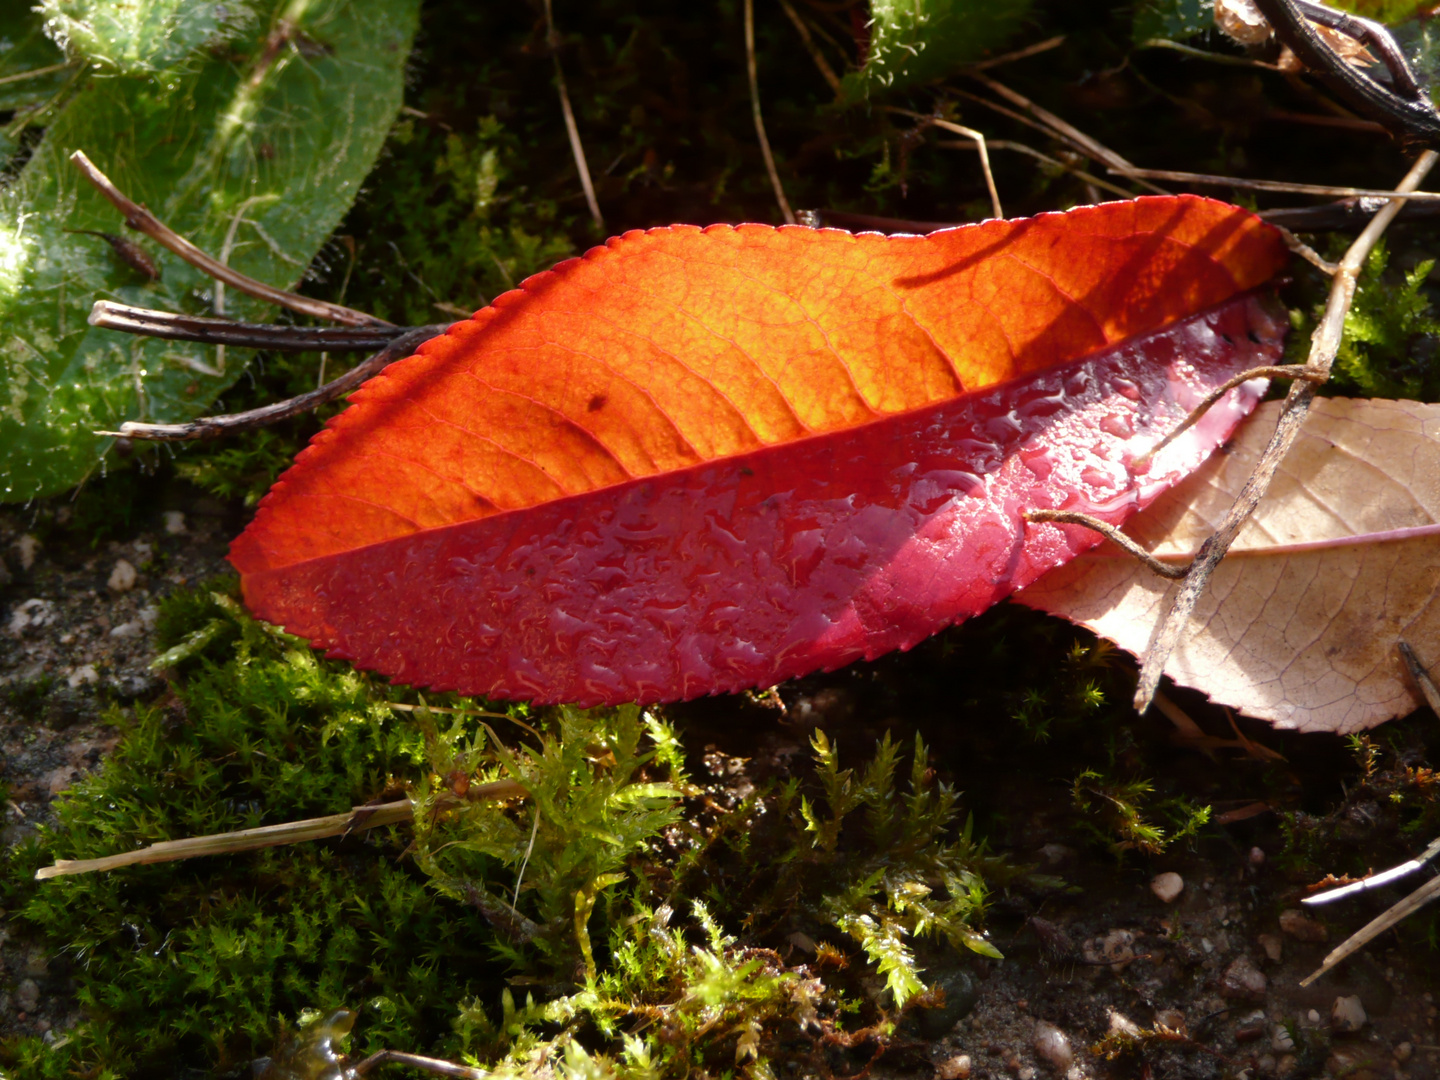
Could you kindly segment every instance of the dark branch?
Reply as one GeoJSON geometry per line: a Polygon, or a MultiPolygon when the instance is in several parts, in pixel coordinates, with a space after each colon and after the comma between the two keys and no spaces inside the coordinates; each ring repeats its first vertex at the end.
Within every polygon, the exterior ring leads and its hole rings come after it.
{"type": "Polygon", "coordinates": [[[187,315],[137,307],[101,300],[94,304],[88,322],[96,327],[164,339],[283,351],[350,350],[381,349],[410,328],[386,326],[347,327],[313,327],[241,322],[218,318],[187,315]]]}

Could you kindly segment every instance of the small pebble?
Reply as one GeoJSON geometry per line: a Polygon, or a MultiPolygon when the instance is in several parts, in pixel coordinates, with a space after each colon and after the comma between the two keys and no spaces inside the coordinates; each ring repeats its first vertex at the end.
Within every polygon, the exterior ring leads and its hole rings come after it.
{"type": "Polygon", "coordinates": [[[1407,1041],[1397,1044],[1394,1050],[1394,1057],[1397,1061],[1402,1063],[1408,1061],[1411,1057],[1413,1053],[1413,1044],[1407,1041]]]}
{"type": "Polygon", "coordinates": [[[1179,897],[1184,888],[1184,880],[1177,872],[1165,872],[1155,876],[1150,883],[1150,887],[1155,896],[1165,903],[1172,903],[1179,897]]]}
{"type": "Polygon", "coordinates": [[[134,588],[138,576],[135,568],[128,560],[120,559],[115,564],[107,581],[107,586],[110,591],[117,594],[122,594],[128,592],[134,588]]]}
{"type": "Polygon", "coordinates": [[[1355,1033],[1365,1026],[1368,1019],[1360,998],[1354,995],[1336,997],[1331,1009],[1331,1025],[1337,1032],[1355,1033]]]}
{"type": "Polygon", "coordinates": [[[1118,1010],[1111,1009],[1109,1013],[1108,1026],[1108,1033],[1112,1035],[1122,1035],[1130,1037],[1138,1037],[1141,1033],[1141,1028],[1118,1010]]]}
{"type": "Polygon", "coordinates": [[[22,570],[28,571],[33,567],[37,553],[41,545],[35,536],[28,534],[23,534],[13,544],[18,553],[22,570]]]}
{"type": "Polygon", "coordinates": [[[1273,1051],[1283,1053],[1291,1051],[1295,1048],[1294,1039],[1286,1025],[1278,1024],[1272,1028],[1270,1044],[1273,1051]]]}
{"type": "Polygon", "coordinates": [[[1187,1030],[1187,1026],[1184,1013],[1177,1009],[1167,1009],[1155,1013],[1154,1023],[1157,1028],[1162,1027],[1169,1031],[1185,1034],[1187,1030]]]}
{"type": "Polygon", "coordinates": [[[1286,1054],[1279,1058],[1276,1064],[1275,1074],[1280,1080],[1284,1080],[1295,1072],[1298,1066],[1298,1057],[1294,1054],[1286,1054]]]}
{"type": "Polygon", "coordinates": [[[1024,1066],[1017,1072],[1017,1080],[1035,1080],[1036,1074],[1036,1069],[1031,1066],[1024,1066]]]}
{"type": "Polygon", "coordinates": [[[1281,961],[1283,954],[1283,940],[1279,935],[1266,933],[1257,935],[1257,942],[1261,947],[1269,960],[1277,963],[1281,961]]]}
{"type": "Polygon", "coordinates": [[[1262,1054],[1256,1061],[1256,1069],[1263,1076],[1270,1076],[1274,1074],[1276,1070],[1276,1059],[1273,1055],[1267,1054],[1262,1054]]]}
{"type": "Polygon", "coordinates": [[[1320,1020],[1320,1015],[1316,1009],[1310,1009],[1307,1014],[1307,1018],[1311,1024],[1318,1024],[1320,1020]]]}
{"type": "Polygon", "coordinates": [[[1042,1020],[1036,1023],[1033,1041],[1033,1046],[1037,1056],[1048,1064],[1057,1072],[1065,1072],[1073,1063],[1074,1055],[1069,1038],[1065,1032],[1056,1026],[1042,1020]]]}
{"type": "Polygon", "coordinates": [[[1242,956],[1230,964],[1221,975],[1219,989],[1221,996],[1229,999],[1250,1000],[1263,1000],[1267,986],[1266,976],[1259,970],[1248,956],[1242,956]]]}
{"type": "Polygon", "coordinates": [[[1310,943],[1320,943],[1328,940],[1328,932],[1324,925],[1306,915],[1300,909],[1286,909],[1279,915],[1279,925],[1282,933],[1298,940],[1310,943]]]}
{"type": "Polygon", "coordinates": [[[1266,860],[1266,853],[1259,846],[1253,846],[1250,851],[1248,857],[1249,864],[1254,867],[1258,867],[1264,864],[1266,860]]]}
{"type": "Polygon", "coordinates": [[[936,1080],[968,1080],[972,1072],[972,1060],[968,1054],[958,1054],[939,1063],[936,1068],[936,1080]]]}
{"type": "Polygon", "coordinates": [[[163,515],[165,533],[169,535],[182,535],[187,531],[184,511],[166,511],[163,515]]]}
{"type": "Polygon", "coordinates": [[[93,664],[85,664],[74,669],[67,677],[67,685],[72,689],[85,685],[91,685],[99,682],[99,674],[93,664]]]}
{"type": "Polygon", "coordinates": [[[33,1012],[39,1005],[39,986],[33,979],[24,979],[19,984],[16,990],[14,1000],[16,1008],[26,1013],[33,1012]]]}

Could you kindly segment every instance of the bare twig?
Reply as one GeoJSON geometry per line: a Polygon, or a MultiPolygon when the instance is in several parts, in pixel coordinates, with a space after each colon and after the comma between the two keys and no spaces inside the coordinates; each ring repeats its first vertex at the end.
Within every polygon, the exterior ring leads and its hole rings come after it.
{"type": "Polygon", "coordinates": [[[781,7],[797,30],[807,51],[811,57],[821,75],[837,96],[841,93],[841,80],[823,54],[815,41],[807,24],[788,0],[779,0],[781,7]]]}
{"type": "Polygon", "coordinates": [[[1317,372],[1304,365],[1280,365],[1256,368],[1237,374],[1209,393],[1198,405],[1194,407],[1180,424],[1152,447],[1136,458],[1134,464],[1138,466],[1150,460],[1167,447],[1180,435],[1201,419],[1224,395],[1237,386],[1256,378],[1308,379],[1323,383],[1328,376],[1317,372]]]}
{"type": "Polygon", "coordinates": [[[1179,565],[1162,562],[1113,525],[1093,516],[1077,512],[1048,509],[1032,509],[1024,512],[1023,516],[1028,522],[1074,524],[1095,531],[1121,548],[1157,575],[1173,580],[1183,578],[1189,569],[1188,564],[1179,565]]]}
{"type": "Polygon", "coordinates": [[[1409,644],[1400,639],[1397,643],[1397,649],[1409,672],[1420,689],[1428,705],[1436,715],[1440,717],[1440,692],[1425,666],[1421,662],[1409,644]]]}
{"type": "MultiPolygon", "coordinates": [[[[1270,223],[1300,232],[1313,232],[1359,230],[1366,226],[1375,212],[1385,200],[1343,199],[1339,201],[1317,206],[1278,208],[1260,211],[1258,216],[1270,223]]],[[[1396,217],[1397,224],[1440,219],[1440,202],[1407,203],[1396,217]]]]}
{"type": "Polygon", "coordinates": [[[1256,68],[1280,73],[1284,70],[1277,65],[1245,57],[1240,57],[1201,49],[1163,38],[1154,38],[1138,43],[1135,49],[1155,48],[1171,50],[1197,59],[1201,59],[1223,65],[1256,68]]]}
{"type": "Polygon", "coordinates": [[[1338,266],[1326,259],[1302,240],[1293,232],[1284,226],[1265,219],[1280,233],[1288,248],[1294,253],[1299,255],[1318,269],[1332,277],[1338,266]]]}
{"type": "Polygon", "coordinates": [[[376,1052],[345,1071],[347,1077],[359,1077],[384,1064],[398,1064],[444,1076],[460,1078],[464,1080],[485,1080],[490,1074],[484,1070],[447,1061],[389,1049],[376,1052]]]}
{"type": "MultiPolygon", "coordinates": [[[[1273,436],[1236,500],[1215,532],[1202,544],[1191,569],[1177,591],[1171,607],[1160,624],[1143,663],[1135,697],[1135,707],[1142,712],[1149,706],[1168,660],[1210,578],[1244,524],[1267,490],[1280,463],[1294,442],[1316,393],[1317,382],[1309,378],[1292,383],[1273,436]]],[[[1341,261],[1335,274],[1324,317],[1314,333],[1306,367],[1317,376],[1327,376],[1343,337],[1344,320],[1352,301],[1359,275],[1366,258],[1404,202],[1390,201],[1354,242],[1341,261]]],[[[1402,193],[1416,189],[1438,159],[1435,151],[1424,151],[1396,190],[1402,193]]]]}
{"type": "Polygon", "coordinates": [[[943,119],[933,118],[928,122],[944,130],[964,136],[973,142],[978,154],[982,170],[991,200],[994,217],[998,219],[1005,217],[1003,211],[991,167],[985,136],[978,131],[943,119]]]}
{"type": "Polygon", "coordinates": [[[1317,31],[1310,19],[1316,17],[1314,7],[1294,0],[1255,0],[1256,5],[1275,31],[1277,36],[1306,65],[1317,73],[1337,95],[1353,107],[1383,124],[1394,133],[1425,145],[1440,145],[1440,116],[1423,92],[1413,97],[1392,91],[1361,70],[1346,62],[1317,31]]]}
{"type": "Polygon", "coordinates": [[[307,297],[271,286],[227,267],[166,226],[147,209],[131,200],[79,150],[69,159],[95,187],[124,215],[127,226],[144,234],[185,261],[213,278],[254,297],[307,315],[348,326],[392,325],[365,312],[307,297]]]}
{"type": "Polygon", "coordinates": [[[1401,200],[1440,201],[1440,192],[1404,192],[1397,190],[1369,189],[1252,179],[1169,170],[1142,169],[1131,166],[1123,168],[1111,167],[1111,174],[1137,178],[1151,178],[1183,183],[1231,187],[1235,189],[1339,197],[1365,198],[1387,201],[1401,200]]]}
{"type": "Polygon", "coordinates": [[[815,228],[834,227],[859,231],[877,231],[887,233],[923,234],[956,227],[962,223],[912,220],[826,209],[797,211],[797,222],[815,228]]]}
{"type": "Polygon", "coordinates": [[[1328,7],[1310,0],[1296,0],[1296,5],[1306,19],[1342,33],[1376,50],[1388,70],[1396,93],[1410,101],[1420,101],[1424,93],[1395,39],[1383,25],[1372,20],[1328,7]]]}
{"type": "Polygon", "coordinates": [[[381,350],[338,378],[314,391],[242,413],[201,418],[181,424],[155,424],[132,421],[123,422],[118,431],[96,431],[97,435],[167,442],[205,440],[267,426],[318,407],[346,394],[396,360],[403,358],[421,343],[444,332],[448,326],[434,325],[406,329],[381,350]]]}
{"type": "Polygon", "coordinates": [[[1373,939],[1411,914],[1440,896],[1440,877],[1435,877],[1394,905],[1344,941],[1326,956],[1320,968],[1299,982],[1301,987],[1308,986],[1329,970],[1373,939]]]}
{"type": "Polygon", "coordinates": [[[559,55],[560,38],[556,30],[552,7],[552,0],[543,0],[547,27],[547,40],[553,60],[558,93],[567,134],[588,207],[597,226],[604,229],[604,220],[599,206],[571,102],[559,55]]]}
{"type": "Polygon", "coordinates": [[[64,70],[71,66],[69,62],[65,62],[41,67],[7,76],[0,77],[0,86],[39,77],[64,70]]]}
{"type": "MultiPolygon", "coordinates": [[[[1023,143],[1009,140],[988,140],[988,147],[992,150],[1007,150],[1024,154],[1044,164],[1067,172],[1088,184],[1124,199],[1134,199],[1134,193],[1104,179],[1096,176],[1074,165],[1045,154],[1023,143]]],[[[973,148],[965,144],[940,141],[936,146],[969,149],[973,148]]]]}
{"type": "Polygon", "coordinates": [[[88,322],[95,327],[158,338],[282,351],[351,350],[382,348],[410,328],[384,326],[356,327],[313,327],[239,322],[218,318],[186,315],[143,308],[102,300],[94,304],[88,322]]]}
{"type": "MultiPolygon", "coordinates": [[[[1010,88],[982,74],[972,73],[972,77],[1000,96],[1029,112],[1046,126],[1083,148],[1088,155],[1116,170],[1134,169],[1128,160],[1057,116],[1010,88]]],[[[1142,179],[1141,184],[1160,194],[1169,194],[1163,189],[1147,182],[1142,179]]]]}
{"type": "MultiPolygon", "coordinates": [[[[413,806],[409,798],[386,803],[356,806],[344,813],[237,831],[154,843],[146,847],[101,858],[81,860],[57,860],[53,865],[36,870],[35,880],[46,880],[54,877],[107,871],[124,867],[176,861],[202,856],[234,853],[346,835],[413,819],[413,806]]],[[[470,802],[519,798],[529,795],[527,789],[516,780],[502,779],[469,787],[463,799],[470,802]]]]}
{"type": "Polygon", "coordinates": [[[754,125],[767,171],[774,190],[776,200],[786,223],[795,224],[796,219],[786,196],[776,167],[764,124],[761,108],[758,81],[758,71],[755,53],[753,0],[744,0],[744,29],[749,87],[754,125]]]}

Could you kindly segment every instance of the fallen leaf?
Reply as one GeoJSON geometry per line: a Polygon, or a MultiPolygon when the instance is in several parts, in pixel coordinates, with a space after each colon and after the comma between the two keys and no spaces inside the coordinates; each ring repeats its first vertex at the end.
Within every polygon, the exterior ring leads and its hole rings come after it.
{"type": "MultiPolygon", "coordinates": [[[[1331,399],[1318,401],[1264,500],[1216,572],[1165,672],[1175,681],[1284,729],[1344,732],[1360,731],[1411,711],[1422,703],[1395,649],[1404,638],[1431,664],[1440,656],[1440,406],[1399,401],[1331,399]]],[[[1019,601],[1079,622],[1137,655],[1143,653],[1174,587],[1106,544],[1064,567],[1017,595],[1019,601]]],[[[1154,554],[1185,561],[1227,511],[1270,437],[1281,403],[1266,403],[1227,448],[1129,522],[1126,531],[1154,554]]]]}
{"type": "Polygon", "coordinates": [[[1244,210],[1184,195],[1140,200],[906,238],[763,226],[674,227],[631,233],[535,277],[366,384],[278,482],[230,553],[252,610],[338,656],[407,682],[494,696],[585,703],[667,700],[746,688],[910,646],[948,624],[974,614],[1095,542],[1081,531],[1023,524],[1024,508],[1062,506],[1121,521],[1199,463],[1254,403],[1258,386],[1245,387],[1139,476],[1129,465],[1220,381],[1277,355],[1284,322],[1254,293],[1287,259],[1277,234],[1244,210]]]}

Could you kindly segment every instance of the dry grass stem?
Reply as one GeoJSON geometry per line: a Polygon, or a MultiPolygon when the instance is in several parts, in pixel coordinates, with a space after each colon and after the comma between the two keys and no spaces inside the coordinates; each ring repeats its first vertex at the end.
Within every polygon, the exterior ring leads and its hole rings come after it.
{"type": "Polygon", "coordinates": [[[1440,853],[1440,840],[1435,840],[1418,856],[1390,869],[1354,882],[1305,898],[1300,902],[1309,906],[1321,906],[1390,884],[1420,870],[1440,853]]]}
{"type": "MultiPolygon", "coordinates": [[[[1327,260],[1297,236],[1294,232],[1282,225],[1271,221],[1267,222],[1280,233],[1288,248],[1294,253],[1300,256],[1327,275],[1333,276],[1338,271],[1338,265],[1327,260]]],[[[1264,219],[1264,214],[1259,215],[1264,219]]]]}
{"type": "MultiPolygon", "coordinates": [[[[1282,460],[1296,439],[1317,389],[1317,381],[1309,378],[1292,383],[1272,439],[1219,528],[1201,545],[1192,568],[1180,586],[1170,608],[1157,627],[1145,657],[1135,695],[1135,707],[1142,712],[1149,706],[1171,655],[1214,571],[1268,488],[1282,460]]],[[[1327,377],[1343,337],[1344,320],[1352,302],[1359,274],[1369,253],[1405,202],[1396,198],[1381,209],[1347,251],[1336,271],[1323,318],[1313,336],[1307,367],[1319,379],[1327,377]]],[[[1437,153],[1425,150],[1396,190],[1402,193],[1415,190],[1436,163],[1437,153]]]]}
{"type": "Polygon", "coordinates": [[[837,96],[841,93],[841,80],[824,56],[813,36],[807,23],[787,0],[779,0],[781,6],[787,16],[796,28],[809,55],[823,78],[837,96]]]}
{"type": "Polygon", "coordinates": [[[226,319],[173,313],[101,300],[94,304],[87,322],[99,328],[171,340],[179,340],[282,351],[381,349],[406,329],[389,326],[341,327],[316,327],[276,324],[239,322],[226,319]]]}
{"type": "Polygon", "coordinates": [[[1440,201],[1440,193],[1430,192],[1372,189],[1248,179],[1236,177],[1168,170],[1143,169],[1134,167],[1119,168],[1111,166],[1111,173],[1128,177],[1160,179],[1174,182],[1231,187],[1244,190],[1314,195],[1341,198],[1366,198],[1384,200],[1440,201]]]}
{"type": "Polygon", "coordinates": [[[1119,529],[1100,519],[1078,512],[1047,509],[1027,510],[1023,515],[1027,521],[1037,523],[1054,523],[1078,525],[1096,532],[1121,548],[1159,576],[1171,579],[1183,578],[1188,570],[1188,564],[1178,565],[1163,562],[1152,555],[1119,529]]]}
{"type": "Polygon", "coordinates": [[[78,149],[69,159],[82,173],[125,217],[127,226],[142,233],[218,282],[223,282],[243,293],[300,313],[348,326],[387,326],[391,324],[370,314],[276,288],[227,267],[166,226],[147,209],[131,200],[78,149]]]}
{"type": "Polygon", "coordinates": [[[410,354],[419,344],[444,332],[447,324],[402,329],[386,346],[341,376],[316,390],[295,397],[241,413],[200,418],[180,424],[156,424],[134,421],[123,422],[118,431],[96,431],[97,435],[165,442],[204,440],[261,428],[318,407],[346,394],[393,362],[410,354]]]}
{"type": "Polygon", "coordinates": [[[552,0],[545,0],[544,9],[547,27],[547,42],[551,51],[559,99],[567,135],[588,207],[597,226],[603,230],[604,221],[595,192],[587,160],[570,99],[558,51],[560,42],[553,18],[552,0]]]}
{"type": "Polygon", "coordinates": [[[1317,382],[1324,382],[1327,377],[1303,365],[1280,365],[1254,368],[1238,374],[1210,392],[1185,418],[1182,423],[1134,461],[1135,466],[1142,465],[1171,444],[1176,438],[1195,424],[1230,390],[1254,378],[1308,379],[1317,382]]]}
{"type": "Polygon", "coordinates": [[[67,69],[71,66],[68,62],[45,66],[7,76],[0,77],[0,85],[5,85],[43,76],[67,69]]]}
{"type": "MultiPolygon", "coordinates": [[[[983,84],[994,93],[1029,112],[1048,128],[1081,147],[1088,155],[1118,171],[1134,169],[1133,165],[1120,155],[1057,116],[1010,88],[982,74],[974,73],[971,77],[983,84]]],[[[1142,177],[1138,177],[1143,185],[1160,194],[1170,194],[1164,189],[1149,183],[1142,177]]]]}
{"type": "Polygon", "coordinates": [[[1206,60],[1222,65],[1255,68],[1284,73],[1284,70],[1277,65],[1244,57],[1238,57],[1204,50],[1166,39],[1156,38],[1139,43],[1137,49],[1153,48],[1168,49],[1193,58],[1206,60]]]}
{"type": "Polygon", "coordinates": [[[1061,34],[1032,45],[969,65],[965,70],[971,74],[987,70],[1049,51],[1062,45],[1066,39],[1066,35],[1061,34]]]}
{"type": "MultiPolygon", "coordinates": [[[[1009,140],[988,140],[988,148],[992,150],[1007,150],[1024,154],[1048,166],[1065,171],[1097,189],[1109,192],[1123,199],[1134,199],[1134,193],[1073,165],[1045,154],[1025,144],[1009,140]]],[[[974,150],[974,145],[967,143],[940,141],[935,144],[943,148],[974,150]]]]}
{"type": "Polygon", "coordinates": [[[991,200],[994,218],[1003,219],[1004,215],[991,167],[985,136],[978,131],[949,121],[934,119],[929,121],[935,126],[947,131],[964,136],[972,141],[978,154],[982,170],[991,200]]]}
{"type": "Polygon", "coordinates": [[[1319,968],[1301,981],[1299,985],[1303,987],[1309,986],[1325,973],[1372,940],[1411,914],[1440,896],[1440,876],[1430,880],[1367,924],[1344,941],[1327,955],[1319,968]]]}
{"type": "Polygon", "coordinates": [[[753,121],[767,171],[784,221],[788,224],[796,224],[796,218],[786,196],[777,170],[764,124],[761,107],[758,83],[758,71],[755,52],[753,0],[744,0],[744,29],[748,77],[753,121]]]}
{"type": "MultiPolygon", "coordinates": [[[[58,861],[35,872],[35,880],[47,880],[54,877],[107,871],[133,865],[144,865],[182,860],[202,856],[234,853],[346,835],[413,819],[413,806],[408,798],[387,803],[357,806],[343,813],[244,830],[156,843],[140,849],[95,859],[58,861]]],[[[471,802],[520,798],[529,793],[518,781],[504,779],[471,786],[463,798],[471,802]]]]}

